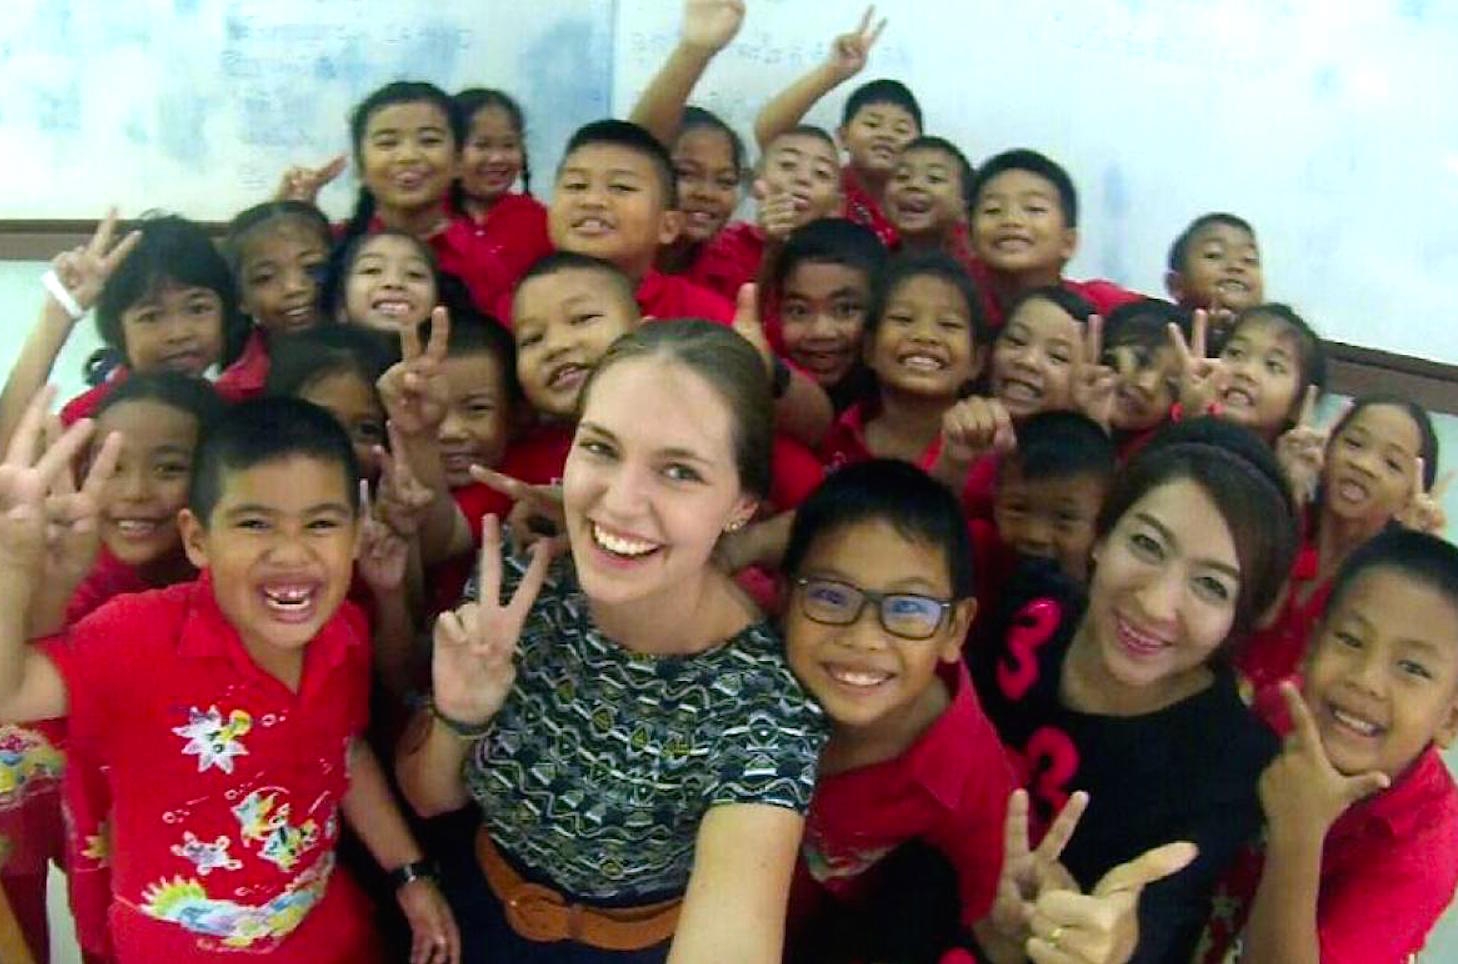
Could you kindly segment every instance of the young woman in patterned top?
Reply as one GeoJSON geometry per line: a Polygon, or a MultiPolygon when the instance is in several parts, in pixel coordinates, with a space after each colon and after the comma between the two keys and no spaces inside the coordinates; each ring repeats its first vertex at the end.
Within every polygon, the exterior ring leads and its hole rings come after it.
{"type": "Polygon", "coordinates": [[[732,330],[706,322],[678,321],[642,327],[610,348],[583,389],[580,420],[562,484],[569,555],[552,563],[541,548],[528,561],[503,554],[500,527],[487,517],[479,580],[482,597],[442,616],[435,629],[433,709],[406,738],[398,767],[405,794],[422,815],[442,814],[473,801],[482,809],[475,864],[447,851],[446,884],[465,927],[464,960],[591,961],[779,961],[788,887],[826,725],[787,668],[781,643],[760,612],[709,560],[719,536],[745,523],[768,488],[772,421],[769,380],[757,353],[732,330]]]}

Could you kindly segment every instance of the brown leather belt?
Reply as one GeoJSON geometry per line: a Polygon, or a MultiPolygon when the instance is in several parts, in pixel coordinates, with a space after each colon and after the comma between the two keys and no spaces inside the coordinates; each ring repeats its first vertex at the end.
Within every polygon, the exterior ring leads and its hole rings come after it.
{"type": "Polygon", "coordinates": [[[526,881],[502,855],[483,826],[478,832],[476,842],[477,858],[490,889],[502,902],[507,922],[518,935],[528,940],[541,943],[569,940],[603,950],[628,951],[650,948],[669,940],[674,935],[682,899],[675,899],[639,907],[621,908],[596,907],[569,902],[563,895],[547,887],[526,881]]]}

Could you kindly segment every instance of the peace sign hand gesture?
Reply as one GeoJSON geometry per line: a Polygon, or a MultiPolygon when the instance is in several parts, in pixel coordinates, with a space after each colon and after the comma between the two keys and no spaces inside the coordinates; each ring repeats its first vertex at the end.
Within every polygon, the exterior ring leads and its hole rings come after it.
{"type": "Polygon", "coordinates": [[[1297,424],[1277,438],[1275,448],[1277,459],[1284,470],[1298,506],[1303,506],[1313,501],[1324,465],[1325,453],[1329,438],[1331,425],[1317,425],[1316,414],[1318,387],[1314,385],[1308,387],[1297,424]]]}
{"type": "Polygon", "coordinates": [[[1005,823],[1004,858],[996,898],[987,922],[1002,940],[1019,945],[1028,939],[1035,903],[1040,894],[1050,889],[1073,887],[1072,878],[1059,861],[1089,802],[1088,794],[1080,792],[1073,794],[1054,820],[1037,848],[1030,848],[1028,824],[1030,804],[1027,790],[1017,789],[1009,798],[1005,823]]]}
{"type": "Polygon", "coordinates": [[[1138,906],[1143,888],[1185,869],[1198,855],[1194,844],[1179,842],[1156,847],[1109,871],[1088,895],[1080,894],[1076,888],[1047,890],[1038,897],[1031,918],[1032,936],[1024,947],[1029,959],[1037,964],[1122,964],[1131,958],[1139,943],[1138,906]]]}
{"type": "Polygon", "coordinates": [[[347,165],[347,155],[340,154],[316,169],[300,165],[291,166],[285,171],[275,192],[275,200],[315,203],[319,192],[340,175],[347,165]]]}
{"type": "Polygon", "coordinates": [[[538,542],[543,543],[550,557],[554,558],[568,549],[561,485],[534,485],[482,466],[472,465],[469,470],[473,479],[514,500],[507,520],[510,528],[513,552],[523,552],[538,542]]]}
{"type": "Polygon", "coordinates": [[[1287,682],[1280,686],[1289,711],[1292,727],[1281,753],[1264,771],[1259,781],[1259,794],[1272,837],[1308,834],[1315,839],[1323,839],[1331,824],[1352,804],[1388,786],[1390,781],[1386,775],[1376,771],[1350,776],[1342,774],[1330,763],[1312,713],[1294,684],[1287,682]]]}
{"type": "Polygon", "coordinates": [[[832,44],[830,55],[827,65],[838,83],[853,77],[865,67],[871,49],[877,41],[887,22],[885,17],[872,27],[875,8],[873,4],[867,8],[859,25],[854,31],[836,37],[832,44]]]}
{"type": "Polygon", "coordinates": [[[1187,343],[1178,326],[1172,323],[1168,327],[1169,338],[1180,360],[1180,404],[1186,417],[1194,417],[1205,414],[1229,384],[1229,371],[1220,359],[1207,357],[1208,314],[1202,310],[1197,310],[1194,315],[1191,341],[1187,343]]]}
{"type": "Polygon", "coordinates": [[[374,514],[400,536],[407,537],[416,535],[423,525],[426,512],[435,500],[435,492],[422,482],[415,473],[409,459],[407,447],[393,421],[386,423],[391,449],[378,446],[373,451],[381,469],[374,514]]]}
{"type": "MultiPolygon", "coordinates": [[[[93,567],[100,545],[100,520],[104,486],[115,472],[123,441],[120,433],[112,432],[92,458],[81,486],[77,488],[69,466],[55,478],[46,501],[46,545],[45,586],[67,597],[84,579],[93,567]]],[[[44,427],[44,446],[48,449],[56,445],[65,434],[58,415],[47,415],[44,427]]]]}
{"type": "Polygon", "coordinates": [[[432,310],[430,332],[427,344],[422,349],[418,327],[411,325],[401,329],[400,336],[402,361],[390,367],[378,380],[376,386],[389,419],[402,436],[412,436],[435,433],[445,416],[449,403],[449,384],[444,373],[443,364],[446,358],[450,324],[448,310],[439,306],[432,310]]]}
{"type": "Polygon", "coordinates": [[[441,614],[435,625],[433,661],[433,700],[440,714],[469,727],[487,724],[502,707],[515,679],[514,657],[522,628],[545,579],[550,557],[544,546],[533,546],[531,562],[511,599],[504,606],[500,601],[503,565],[501,528],[496,516],[487,515],[483,521],[483,535],[478,570],[478,600],[441,614]]]}
{"type": "MultiPolygon", "coordinates": [[[[82,419],[51,442],[46,439],[47,412],[56,392],[49,386],[34,398],[21,418],[0,463],[0,575],[34,587],[51,563],[48,500],[59,485],[62,498],[66,484],[60,480],[69,473],[74,460],[93,432],[93,422],[82,419]]],[[[109,441],[83,486],[89,497],[95,498],[102,483],[114,464],[119,441],[109,441]]],[[[73,512],[78,521],[90,515],[86,512],[73,512]]],[[[52,502],[60,516],[66,515],[52,502]]]]}
{"type": "Polygon", "coordinates": [[[1421,456],[1414,460],[1410,495],[1407,503],[1395,516],[1396,521],[1407,528],[1441,537],[1447,529],[1446,513],[1442,505],[1443,498],[1455,474],[1451,469],[1437,479],[1431,489],[1425,489],[1426,463],[1421,456]]]}
{"type": "Polygon", "coordinates": [[[1117,379],[1116,371],[1102,363],[1102,344],[1103,318],[1093,314],[1083,326],[1083,338],[1071,372],[1070,383],[1072,405],[1107,431],[1111,423],[1117,379]]]}
{"type": "Polygon", "coordinates": [[[360,479],[359,488],[362,521],[356,559],[358,571],[370,589],[381,595],[399,589],[404,581],[409,562],[411,545],[408,539],[396,530],[382,518],[378,507],[371,504],[368,482],[360,479]]]}
{"type": "Polygon", "coordinates": [[[114,241],[117,222],[117,211],[114,207],[109,209],[88,243],[58,254],[51,262],[51,267],[62,285],[83,311],[93,307],[106,281],[140,242],[141,233],[138,229],[130,232],[118,242],[114,241]]]}

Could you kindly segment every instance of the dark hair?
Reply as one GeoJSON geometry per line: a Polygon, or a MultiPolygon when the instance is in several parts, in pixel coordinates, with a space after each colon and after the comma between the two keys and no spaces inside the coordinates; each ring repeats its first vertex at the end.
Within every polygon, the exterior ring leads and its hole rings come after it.
{"type": "Polygon", "coordinates": [[[949,155],[957,161],[959,183],[964,205],[969,210],[972,204],[972,192],[974,187],[975,169],[960,149],[950,141],[941,137],[930,135],[923,135],[915,138],[902,149],[903,156],[908,152],[919,149],[940,151],[949,155]]]}
{"type": "MultiPolygon", "coordinates": [[[[1069,315],[1076,321],[1082,323],[1087,322],[1096,311],[1093,305],[1081,296],[1060,285],[1050,285],[1027,290],[1016,297],[1006,310],[1005,317],[1009,323],[1025,304],[1035,301],[1044,301],[1050,303],[1069,315]]],[[[1006,323],[998,335],[1008,330],[1006,323]]]]}
{"type": "MultiPolygon", "coordinates": [[[[801,123],[779,133],[765,147],[765,154],[767,154],[774,143],[785,137],[807,137],[819,140],[825,143],[833,153],[838,151],[834,137],[822,127],[816,125],[801,123]]],[[[761,163],[765,159],[761,156],[761,163]]]]}
{"type": "Polygon", "coordinates": [[[1083,414],[1069,411],[1051,411],[1035,414],[1017,426],[1017,446],[1002,465],[1015,464],[1024,480],[1066,479],[1083,476],[1093,476],[1104,482],[1112,478],[1116,467],[1116,453],[1114,444],[1106,432],[1096,423],[1083,414]]]}
{"type": "Polygon", "coordinates": [[[171,371],[130,375],[102,398],[93,415],[98,419],[112,409],[130,402],[153,402],[192,415],[199,424],[199,435],[227,410],[227,405],[214,389],[212,384],[201,378],[171,371]]]}
{"type": "Polygon", "coordinates": [[[1225,344],[1227,348],[1245,324],[1273,320],[1289,329],[1297,344],[1297,360],[1301,370],[1301,381],[1298,387],[1298,396],[1293,405],[1292,419],[1298,410],[1302,400],[1301,396],[1308,385],[1315,385],[1320,392],[1325,390],[1327,378],[1327,361],[1324,343],[1307,322],[1288,305],[1275,303],[1267,303],[1246,308],[1236,316],[1225,344]]]}
{"type": "Polygon", "coordinates": [[[941,252],[901,254],[891,259],[883,272],[880,285],[876,289],[866,323],[866,334],[868,338],[878,330],[885,310],[899,288],[908,281],[918,277],[933,277],[951,284],[965,300],[971,326],[973,350],[985,345],[988,339],[988,326],[983,312],[981,295],[970,275],[957,260],[941,252]]]}
{"type": "Polygon", "coordinates": [[[563,153],[563,159],[559,166],[559,172],[573,153],[585,147],[595,145],[613,145],[635,153],[651,163],[658,177],[663,194],[665,209],[678,208],[677,179],[668,150],[648,131],[636,123],[614,119],[605,119],[586,124],[577,130],[570,138],[563,153]]]}
{"type": "Polygon", "coordinates": [[[842,265],[863,275],[870,291],[875,291],[889,254],[873,230],[844,218],[825,218],[812,221],[792,231],[770,265],[767,281],[771,293],[779,295],[790,275],[802,264],[829,264],[842,265]]]}
{"type": "Polygon", "coordinates": [[[270,346],[270,365],[264,392],[271,396],[298,396],[322,379],[350,373],[372,388],[392,362],[391,354],[375,333],[353,326],[326,324],[314,329],[273,339],[270,346]]]}
{"type": "Polygon", "coordinates": [[[1105,538],[1134,503],[1156,488],[1183,479],[1197,483],[1215,505],[1231,534],[1240,568],[1240,588],[1236,601],[1232,638],[1248,630],[1274,602],[1289,573],[1299,542],[1298,520],[1287,480],[1270,447],[1247,428],[1206,415],[1176,423],[1161,430],[1115,479],[1095,527],[1099,538],[1105,538]]]}
{"type": "Polygon", "coordinates": [[[1222,212],[1214,212],[1201,215],[1192,221],[1176,238],[1169,250],[1167,264],[1169,272],[1184,273],[1189,253],[1189,246],[1195,235],[1206,227],[1219,224],[1237,228],[1250,234],[1253,240],[1256,236],[1254,228],[1245,220],[1233,214],[1222,212]]]}
{"type": "Polygon", "coordinates": [[[335,249],[325,289],[324,302],[325,317],[334,320],[345,303],[345,291],[349,274],[365,246],[378,238],[389,237],[404,239],[413,245],[419,255],[428,263],[435,278],[438,301],[442,285],[442,278],[433,249],[426,243],[414,235],[398,229],[386,228],[376,232],[359,234],[339,244],[335,249]]]}
{"type": "Polygon", "coordinates": [[[134,305],[157,294],[165,285],[205,288],[217,294],[221,303],[222,345],[220,368],[229,367],[241,353],[251,328],[248,319],[241,314],[232,271],[202,226],[179,216],[157,214],[144,217],[137,225],[141,240],[105,282],[97,298],[95,315],[98,333],[107,347],[104,353],[94,354],[85,365],[86,379],[94,384],[104,379],[118,361],[128,361],[121,316],[134,305]]]}
{"type": "Polygon", "coordinates": [[[632,305],[634,312],[638,311],[635,287],[626,274],[613,264],[591,256],[574,252],[558,250],[541,257],[525,272],[517,283],[514,293],[519,293],[528,280],[568,271],[584,271],[595,272],[605,277],[626,301],[632,305]]]}
{"type": "Polygon", "coordinates": [[[312,203],[296,200],[267,201],[248,208],[236,215],[229,224],[223,247],[224,254],[236,276],[241,270],[243,253],[253,233],[278,222],[296,224],[315,233],[327,252],[333,248],[333,233],[328,220],[321,210],[312,203]]]}
{"type": "Polygon", "coordinates": [[[923,115],[917,100],[909,89],[899,81],[884,78],[870,81],[862,85],[850,94],[844,106],[841,122],[843,126],[850,124],[862,108],[878,104],[887,104],[896,106],[905,110],[912,116],[919,133],[923,126],[923,115]]]}
{"type": "Polygon", "coordinates": [[[733,419],[733,441],[736,467],[742,489],[763,499],[770,489],[774,422],[771,383],[763,360],[749,342],[725,325],[699,319],[680,319],[646,324],[613,342],[590,373],[578,397],[578,416],[585,408],[593,388],[604,372],[620,362],[644,358],[656,358],[686,367],[708,383],[721,396],[733,419]]]}
{"type": "Polygon", "coordinates": [[[942,550],[946,562],[948,579],[954,599],[968,599],[976,592],[971,541],[959,501],[948,490],[917,467],[896,459],[874,459],[846,466],[834,472],[801,504],[796,513],[782,563],[782,571],[796,576],[816,540],[844,528],[874,521],[886,522],[908,541],[942,550]]]}
{"type": "Polygon", "coordinates": [[[450,326],[447,343],[447,357],[459,357],[473,355],[487,355],[493,357],[501,371],[507,400],[514,402],[522,398],[522,390],[516,373],[515,356],[515,345],[512,334],[496,319],[481,313],[470,306],[457,304],[450,307],[450,326]]]}
{"type": "Polygon", "coordinates": [[[1102,337],[1104,352],[1124,345],[1153,349],[1170,344],[1167,325],[1174,323],[1188,340],[1191,334],[1192,316],[1189,311],[1168,301],[1148,297],[1115,307],[1105,318],[1102,337]]]}
{"type": "Polygon", "coordinates": [[[733,166],[742,179],[746,166],[745,149],[743,141],[735,130],[716,114],[706,109],[695,106],[685,106],[675,142],[684,135],[693,130],[711,130],[719,133],[726,137],[730,143],[733,166]]]}
{"type": "Polygon", "coordinates": [[[1450,606],[1458,611],[1458,548],[1439,537],[1402,527],[1393,527],[1377,534],[1357,548],[1342,565],[1333,580],[1324,615],[1330,615],[1358,578],[1370,571],[1385,568],[1394,570],[1405,578],[1429,588],[1443,596],[1450,606]]]}
{"type": "MultiPolygon", "coordinates": [[[[370,118],[381,109],[401,104],[428,103],[438,108],[445,117],[457,153],[464,141],[467,126],[454,100],[440,88],[430,83],[415,81],[395,81],[377,89],[356,106],[349,118],[352,149],[357,170],[363,170],[362,156],[364,141],[370,118]]],[[[354,238],[367,232],[376,210],[376,201],[369,189],[361,183],[353,213],[340,240],[340,249],[346,247],[354,238]]]]}
{"type": "Polygon", "coordinates": [[[1418,428],[1420,439],[1420,451],[1416,454],[1424,460],[1424,474],[1423,483],[1425,489],[1433,486],[1438,468],[1439,452],[1439,440],[1428,412],[1420,405],[1404,397],[1389,393],[1373,393],[1357,397],[1329,432],[1329,447],[1362,411],[1370,407],[1386,405],[1399,408],[1409,415],[1418,428]]]}
{"type": "Polygon", "coordinates": [[[1078,201],[1076,189],[1067,171],[1059,164],[1041,153],[1028,149],[1015,149],[998,154],[984,162],[973,179],[973,190],[967,200],[969,205],[975,208],[981,195],[991,180],[1003,173],[1010,171],[1022,171],[1032,174],[1050,182],[1055,188],[1067,228],[1076,228],[1078,223],[1078,201]]]}
{"type": "Polygon", "coordinates": [[[338,466],[351,509],[358,512],[358,467],[352,443],[341,426],[327,410],[293,397],[262,397],[237,404],[211,426],[198,447],[189,483],[187,506],[204,527],[210,525],[212,513],[224,495],[225,474],[297,456],[314,459],[338,466]]]}
{"type": "MultiPolygon", "coordinates": [[[[490,108],[497,108],[506,113],[516,133],[521,139],[523,193],[530,196],[530,167],[525,138],[525,121],[524,114],[518,102],[504,91],[492,88],[467,88],[454,95],[453,101],[461,119],[462,132],[457,142],[463,146],[468,138],[471,124],[480,111],[490,108]]],[[[464,194],[459,179],[453,186],[453,201],[459,202],[464,194]]],[[[455,203],[456,210],[463,210],[461,203],[455,203]]]]}

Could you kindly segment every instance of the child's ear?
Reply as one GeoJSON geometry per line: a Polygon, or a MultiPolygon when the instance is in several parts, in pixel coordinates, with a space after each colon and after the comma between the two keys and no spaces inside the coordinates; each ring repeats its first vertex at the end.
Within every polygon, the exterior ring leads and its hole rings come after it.
{"type": "Polygon", "coordinates": [[[1443,718],[1434,737],[1434,742],[1443,749],[1448,749],[1458,737],[1458,692],[1455,692],[1447,707],[1443,718]]]}
{"type": "Polygon", "coordinates": [[[684,224],[684,216],[682,212],[677,210],[665,210],[660,217],[658,236],[658,245],[665,246],[672,244],[682,232],[684,224]]]}
{"type": "Polygon", "coordinates": [[[1068,227],[1063,230],[1060,245],[1060,253],[1064,262],[1071,260],[1078,246],[1078,230],[1072,227],[1068,227]]]}
{"type": "Polygon", "coordinates": [[[949,614],[950,621],[947,632],[939,647],[938,654],[940,661],[953,664],[962,658],[964,644],[969,630],[977,611],[977,602],[975,598],[968,598],[954,604],[949,614]]]}
{"type": "Polygon", "coordinates": [[[1188,293],[1183,274],[1175,271],[1167,271],[1164,279],[1166,288],[1175,304],[1182,304],[1188,293]]]}
{"type": "Polygon", "coordinates": [[[182,543],[188,561],[199,570],[207,568],[208,560],[206,548],[206,527],[189,508],[184,508],[179,511],[177,523],[182,543]]]}

